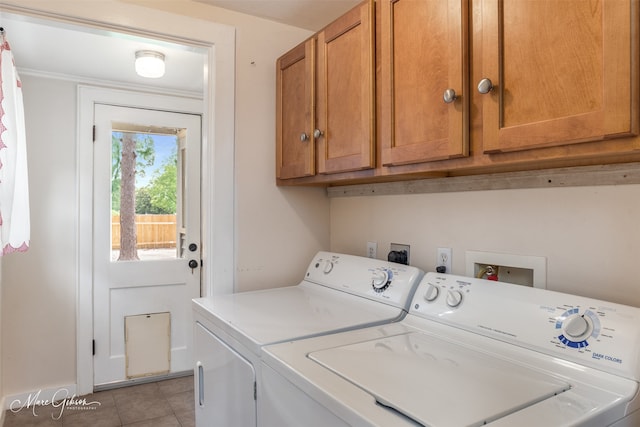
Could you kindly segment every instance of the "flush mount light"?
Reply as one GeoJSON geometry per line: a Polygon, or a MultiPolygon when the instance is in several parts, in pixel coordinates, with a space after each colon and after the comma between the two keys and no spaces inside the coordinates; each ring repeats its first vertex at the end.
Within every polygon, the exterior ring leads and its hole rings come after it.
{"type": "Polygon", "coordinates": [[[162,53],[146,50],[142,51],[137,51],[135,55],[135,69],[137,74],[143,77],[152,78],[158,78],[163,76],[165,72],[165,65],[164,61],[165,57],[162,53]]]}

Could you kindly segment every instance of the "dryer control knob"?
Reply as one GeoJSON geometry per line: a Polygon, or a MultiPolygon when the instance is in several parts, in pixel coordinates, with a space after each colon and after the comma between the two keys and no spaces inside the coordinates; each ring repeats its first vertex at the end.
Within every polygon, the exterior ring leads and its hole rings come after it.
{"type": "Polygon", "coordinates": [[[449,290],[447,294],[446,302],[448,306],[453,308],[457,307],[461,304],[463,297],[461,292],[457,290],[449,290]]]}
{"type": "Polygon", "coordinates": [[[327,260],[323,268],[323,272],[326,274],[330,273],[332,270],[334,266],[333,262],[331,260],[327,260]]]}
{"type": "Polygon", "coordinates": [[[382,292],[387,289],[390,283],[391,277],[391,272],[385,269],[374,272],[372,280],[372,284],[374,291],[378,292],[382,292]]]}
{"type": "Polygon", "coordinates": [[[436,285],[430,284],[429,285],[424,295],[424,299],[429,302],[431,302],[435,300],[439,295],[439,289],[436,285]]]}
{"type": "Polygon", "coordinates": [[[566,334],[573,338],[580,338],[586,335],[589,331],[590,325],[587,319],[584,315],[573,317],[568,319],[566,324],[564,328],[566,334]]]}

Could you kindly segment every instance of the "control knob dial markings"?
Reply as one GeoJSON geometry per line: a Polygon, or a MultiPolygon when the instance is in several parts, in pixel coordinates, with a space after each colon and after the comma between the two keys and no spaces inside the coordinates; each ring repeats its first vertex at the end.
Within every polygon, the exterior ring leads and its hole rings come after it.
{"type": "Polygon", "coordinates": [[[566,311],[557,319],[555,327],[559,334],[557,337],[559,341],[569,347],[578,349],[587,347],[591,338],[597,338],[600,332],[600,322],[598,316],[590,310],[586,310],[581,314],[579,308],[575,307],[566,311]]]}
{"type": "Polygon", "coordinates": [[[387,289],[391,283],[393,277],[393,273],[389,270],[385,269],[374,271],[372,279],[372,287],[375,292],[380,293],[387,289]]]}

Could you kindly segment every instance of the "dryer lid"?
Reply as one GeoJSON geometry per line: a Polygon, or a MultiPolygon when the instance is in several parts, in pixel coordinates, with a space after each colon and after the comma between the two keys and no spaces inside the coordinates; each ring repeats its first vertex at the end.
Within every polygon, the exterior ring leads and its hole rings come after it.
{"type": "Polygon", "coordinates": [[[379,404],[389,407],[426,426],[434,427],[449,426],[480,426],[546,399],[569,389],[569,384],[553,376],[483,352],[422,333],[414,332],[310,353],[309,357],[372,395],[379,404]]]}

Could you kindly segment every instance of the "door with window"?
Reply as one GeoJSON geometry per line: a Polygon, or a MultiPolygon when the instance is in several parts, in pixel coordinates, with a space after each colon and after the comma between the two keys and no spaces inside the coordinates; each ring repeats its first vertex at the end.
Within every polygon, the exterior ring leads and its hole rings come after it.
{"type": "Polygon", "coordinates": [[[138,378],[190,370],[192,366],[193,336],[191,299],[201,296],[200,185],[201,117],[197,115],[100,104],[96,104],[94,112],[95,121],[93,226],[94,369],[94,385],[98,386],[138,378]]]}

